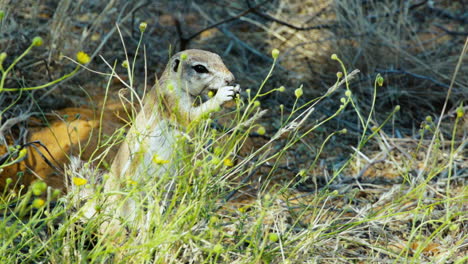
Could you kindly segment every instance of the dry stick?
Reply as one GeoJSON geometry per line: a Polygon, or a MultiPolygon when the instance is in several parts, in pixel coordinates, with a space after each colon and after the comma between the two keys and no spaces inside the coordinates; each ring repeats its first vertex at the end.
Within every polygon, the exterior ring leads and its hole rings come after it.
{"type": "Polygon", "coordinates": [[[256,8],[268,2],[268,0],[267,0],[258,4],[253,7],[250,7],[236,15],[226,19],[222,20],[211,25],[195,33],[194,33],[188,37],[183,37],[182,31],[180,26],[180,22],[176,19],[174,17],[174,21],[176,25],[176,29],[179,35],[180,43],[180,50],[184,50],[189,42],[190,41],[202,33],[208,30],[230,22],[235,20],[249,13],[253,12],[254,8],[256,8]]]}
{"type": "Polygon", "coordinates": [[[417,74],[405,70],[387,69],[376,69],[377,74],[378,73],[385,74],[399,74],[408,75],[413,77],[417,79],[427,80],[435,84],[447,89],[449,88],[449,85],[443,83],[439,81],[428,76],[417,74]]]}
{"type": "Polygon", "coordinates": [[[466,52],[467,52],[468,46],[468,37],[467,37],[460,56],[457,64],[448,90],[447,93],[443,107],[434,132],[432,139],[428,148],[428,151],[425,158],[423,168],[420,170],[416,179],[416,183],[421,181],[422,175],[425,171],[427,167],[432,150],[435,140],[440,129],[441,122],[447,107],[448,103],[455,81],[457,75],[462,64],[463,59],[466,52]]]}

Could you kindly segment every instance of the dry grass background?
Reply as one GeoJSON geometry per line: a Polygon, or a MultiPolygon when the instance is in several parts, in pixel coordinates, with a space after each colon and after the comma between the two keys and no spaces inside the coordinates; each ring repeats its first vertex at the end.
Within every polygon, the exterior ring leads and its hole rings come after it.
{"type": "MultiPolygon", "coordinates": [[[[345,222],[366,222],[364,215],[371,214],[379,220],[357,229],[342,226],[338,237],[313,240],[313,244],[304,244],[301,248],[310,252],[296,252],[297,256],[316,255],[315,261],[348,258],[381,261],[422,252],[423,261],[431,262],[433,256],[443,260],[447,250],[453,259],[466,253],[466,213],[467,207],[461,203],[452,204],[461,213],[455,218],[460,228],[449,230],[434,240],[412,240],[407,237],[413,216],[427,222],[427,216],[418,211],[413,214],[398,213],[418,208],[420,200],[411,200],[412,190],[405,188],[424,166],[426,155],[440,155],[439,164],[447,164],[450,141],[455,140],[463,147],[454,163],[458,177],[451,192],[454,197],[466,196],[467,156],[466,146],[468,121],[466,117],[458,124],[458,134],[452,138],[455,109],[463,101],[466,113],[468,94],[468,66],[465,55],[455,80],[441,127],[443,138],[439,153],[427,152],[431,135],[419,136],[418,129],[430,122],[424,121],[429,114],[437,122],[467,35],[468,5],[462,1],[321,0],[313,1],[284,0],[262,1],[86,1],[60,1],[0,0],[0,9],[6,13],[0,24],[0,51],[8,52],[7,65],[27,47],[34,36],[38,35],[44,38],[45,45],[36,49],[15,68],[14,74],[7,79],[6,87],[21,87],[41,84],[71,71],[75,65],[63,56],[74,58],[75,53],[82,50],[93,56],[89,68],[104,71],[108,69],[101,58],[120,64],[125,58],[116,23],[122,33],[130,56],[135,49],[139,36],[138,25],[143,21],[149,23],[144,38],[149,86],[163,69],[170,53],[176,53],[181,47],[206,49],[219,53],[244,89],[255,89],[267,73],[272,60],[269,54],[272,48],[281,49],[279,67],[265,89],[272,89],[284,84],[288,91],[280,95],[273,93],[260,103],[270,111],[261,121],[267,129],[266,138],[276,129],[280,103],[287,113],[292,109],[295,88],[304,85],[304,101],[324,93],[333,84],[340,69],[329,57],[334,52],[343,60],[348,70],[360,69],[362,73],[350,86],[364,113],[370,111],[375,78],[379,72],[385,78],[385,85],[378,89],[374,119],[380,124],[398,104],[402,108],[384,128],[380,140],[372,141],[355,157],[351,166],[341,173],[332,185],[324,185],[355,149],[351,148],[362,131],[353,112],[347,111],[312,135],[305,138],[281,160],[281,167],[271,177],[270,189],[274,192],[276,183],[288,182],[302,170],[308,168],[318,152],[318,148],[331,131],[347,128],[349,133],[331,141],[320,156],[320,160],[290,192],[279,197],[271,208],[272,225],[297,223],[301,226],[311,225],[313,230],[319,230],[322,224],[332,225],[345,222]],[[325,210],[316,218],[295,215],[295,210],[312,203],[317,207],[335,208],[325,210]],[[329,190],[337,190],[339,194],[318,202],[313,194],[325,187],[329,190]],[[390,208],[396,217],[384,218],[390,208]],[[230,20],[208,29],[212,24],[230,20]]],[[[48,89],[21,93],[0,93],[0,110],[18,99],[17,103],[2,115],[0,129],[2,145],[23,144],[31,141],[31,132],[43,128],[45,119],[54,120],[69,114],[65,107],[98,108],[104,91],[106,78],[82,69],[74,78],[48,89]],[[12,125],[2,127],[6,120],[12,120],[12,125]]],[[[257,180],[269,174],[269,168],[260,168],[250,182],[232,203],[225,205],[227,219],[255,217],[244,210],[245,206],[260,206],[254,202],[265,187],[257,180]]],[[[439,197],[446,187],[447,169],[437,173],[426,195],[428,205],[439,197]]],[[[337,103],[338,94],[324,100],[311,119],[311,124],[331,114],[337,103]]],[[[263,143],[264,137],[253,135],[243,152],[248,153],[263,143]]],[[[144,60],[138,59],[136,81],[141,88],[145,79],[144,60]]],[[[429,218],[438,219],[445,208],[429,206],[429,218]]],[[[430,234],[439,227],[428,221],[420,235],[430,234]]],[[[117,81],[111,86],[114,97],[122,86],[117,81]]],[[[115,128],[121,121],[111,117],[108,122],[115,128]]],[[[229,232],[243,232],[228,224],[229,232]]],[[[125,71],[118,67],[118,71],[125,76],[125,71]]],[[[92,115],[82,115],[92,121],[92,115]]]]}

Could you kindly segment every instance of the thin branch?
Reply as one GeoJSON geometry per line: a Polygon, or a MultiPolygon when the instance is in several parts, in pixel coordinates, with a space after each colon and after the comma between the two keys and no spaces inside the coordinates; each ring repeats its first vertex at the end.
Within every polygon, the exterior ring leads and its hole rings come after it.
{"type": "Polygon", "coordinates": [[[447,89],[449,88],[449,85],[446,84],[432,78],[431,77],[413,73],[405,70],[398,70],[390,69],[386,70],[382,69],[376,69],[377,74],[378,73],[385,74],[402,74],[411,76],[415,78],[420,79],[427,80],[434,83],[435,84],[447,89]]]}

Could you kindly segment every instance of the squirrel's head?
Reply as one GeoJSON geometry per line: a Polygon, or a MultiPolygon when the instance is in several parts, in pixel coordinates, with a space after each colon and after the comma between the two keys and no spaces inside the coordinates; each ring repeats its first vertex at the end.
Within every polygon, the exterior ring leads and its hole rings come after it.
{"type": "Polygon", "coordinates": [[[184,92],[188,92],[191,96],[199,96],[203,91],[216,90],[225,86],[232,85],[235,80],[234,76],[227,68],[224,64],[220,56],[214,53],[202,50],[190,49],[178,53],[173,56],[167,66],[166,72],[170,72],[170,79],[176,82],[174,85],[182,88],[184,92]]]}

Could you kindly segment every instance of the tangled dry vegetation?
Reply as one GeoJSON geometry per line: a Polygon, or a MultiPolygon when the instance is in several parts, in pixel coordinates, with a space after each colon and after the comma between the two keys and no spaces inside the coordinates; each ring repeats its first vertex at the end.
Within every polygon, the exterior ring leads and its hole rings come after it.
{"type": "MultiPolygon", "coordinates": [[[[0,87],[0,185],[3,196],[0,205],[0,238],[0,262],[88,262],[227,263],[310,263],[389,262],[464,263],[467,259],[467,230],[468,122],[468,66],[466,62],[468,7],[464,1],[317,0],[174,1],[60,1],[0,0],[0,51],[8,54],[2,66],[11,64],[30,44],[34,36],[42,36],[45,45],[35,48],[16,65],[0,87]],[[112,243],[95,233],[97,224],[83,225],[58,199],[51,199],[43,209],[26,207],[43,196],[31,194],[22,200],[15,200],[32,181],[44,176],[48,187],[61,189],[64,198],[64,167],[74,155],[105,170],[112,159],[119,139],[98,147],[95,138],[109,138],[127,123],[128,95],[121,81],[97,72],[109,72],[113,65],[122,80],[131,82],[140,95],[163,69],[169,55],[184,48],[202,48],[219,53],[245,90],[256,91],[267,75],[274,60],[269,54],[274,47],[281,50],[274,73],[263,88],[266,95],[259,99],[260,107],[269,111],[256,122],[265,130],[252,129],[234,157],[234,168],[243,171],[231,180],[212,180],[224,184],[209,197],[193,195],[198,214],[188,214],[194,207],[180,203],[174,214],[161,220],[167,230],[167,241],[155,233],[144,236],[146,244],[135,246],[130,233],[129,241],[112,243]],[[69,74],[75,67],[75,53],[87,51],[92,61],[71,78],[45,89],[8,92],[4,88],[34,87],[69,74]],[[310,115],[296,130],[291,129],[276,137],[284,128],[283,117],[298,118],[297,106],[311,102],[315,98],[320,98],[310,115]],[[344,69],[330,55],[335,53],[349,71],[359,69],[360,73],[334,93],[323,97],[344,69]],[[133,58],[140,38],[139,24],[148,23],[132,76],[120,65],[127,57],[133,58]],[[20,180],[12,190],[5,188],[8,178],[20,180]],[[27,149],[27,156],[18,158],[21,149],[27,149]],[[344,100],[350,105],[337,112],[344,100]],[[276,92],[279,86],[287,87],[284,93],[276,92]],[[375,81],[383,77],[383,87],[375,81]],[[303,94],[297,97],[298,86],[303,94]],[[267,145],[264,152],[255,152],[267,145]]],[[[228,113],[216,121],[219,127],[228,126],[232,116],[228,113]]]]}

